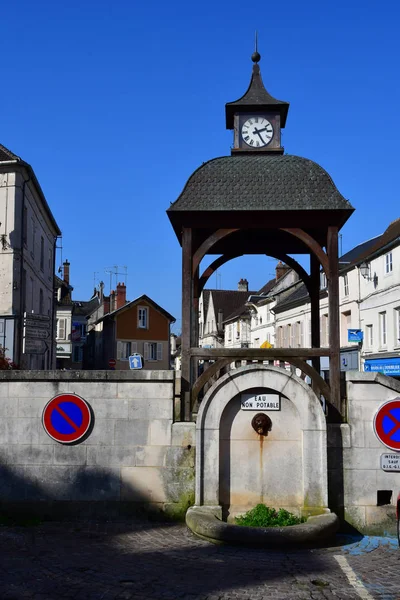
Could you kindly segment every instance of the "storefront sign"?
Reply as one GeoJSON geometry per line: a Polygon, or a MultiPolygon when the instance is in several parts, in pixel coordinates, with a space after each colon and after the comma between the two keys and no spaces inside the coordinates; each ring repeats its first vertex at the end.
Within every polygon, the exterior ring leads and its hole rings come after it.
{"type": "Polygon", "coordinates": [[[267,393],[263,394],[241,393],[241,410],[265,410],[278,411],[281,409],[280,400],[280,396],[277,394],[273,394],[267,393]]]}
{"type": "Polygon", "coordinates": [[[382,373],[386,375],[400,375],[400,358],[389,358],[385,359],[365,360],[364,367],[364,372],[378,372],[382,373]]]}

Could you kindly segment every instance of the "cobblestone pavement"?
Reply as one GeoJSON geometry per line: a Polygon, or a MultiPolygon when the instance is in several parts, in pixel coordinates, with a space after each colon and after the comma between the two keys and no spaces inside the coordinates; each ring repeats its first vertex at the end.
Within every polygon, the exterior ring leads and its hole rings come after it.
{"type": "Polygon", "coordinates": [[[35,527],[0,527],[0,600],[30,599],[39,600],[73,599],[78,600],[109,600],[113,599],[138,600],[299,600],[303,599],[322,600],[375,600],[400,600],[400,551],[394,541],[380,538],[365,538],[360,541],[339,538],[336,546],[325,549],[277,551],[212,545],[193,536],[184,525],[136,522],[102,524],[48,523],[35,527]]]}

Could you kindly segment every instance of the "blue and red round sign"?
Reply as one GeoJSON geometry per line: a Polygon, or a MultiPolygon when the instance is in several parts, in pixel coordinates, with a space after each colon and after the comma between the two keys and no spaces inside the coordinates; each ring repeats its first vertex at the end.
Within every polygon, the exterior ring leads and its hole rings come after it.
{"type": "Polygon", "coordinates": [[[381,442],[389,448],[400,453],[400,398],[398,398],[387,402],[380,407],[375,416],[374,421],[374,426],[375,434],[381,442]]]}
{"type": "Polygon", "coordinates": [[[64,393],[56,396],[47,403],[44,409],[42,418],[43,426],[46,432],[51,438],[60,443],[67,444],[72,444],[77,442],[86,436],[90,430],[92,423],[92,413],[90,408],[85,400],[75,394],[69,393],[64,393]]]}

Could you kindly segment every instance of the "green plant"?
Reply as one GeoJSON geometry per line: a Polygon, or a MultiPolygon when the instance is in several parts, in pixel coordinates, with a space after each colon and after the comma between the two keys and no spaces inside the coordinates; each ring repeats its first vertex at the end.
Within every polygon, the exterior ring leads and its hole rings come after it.
{"type": "Polygon", "coordinates": [[[263,504],[259,504],[243,515],[235,518],[236,525],[251,527],[278,527],[295,525],[305,522],[306,518],[302,517],[298,517],[286,510],[281,508],[278,511],[263,504]]]}

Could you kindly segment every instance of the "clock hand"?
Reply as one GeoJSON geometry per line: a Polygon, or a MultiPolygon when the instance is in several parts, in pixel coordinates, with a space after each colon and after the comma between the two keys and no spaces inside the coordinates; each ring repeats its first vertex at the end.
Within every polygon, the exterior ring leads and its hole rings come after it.
{"type": "Polygon", "coordinates": [[[261,132],[266,131],[266,128],[260,129],[255,128],[253,132],[253,135],[256,134],[259,136],[263,144],[265,144],[266,143],[261,135],[261,132]]]}

